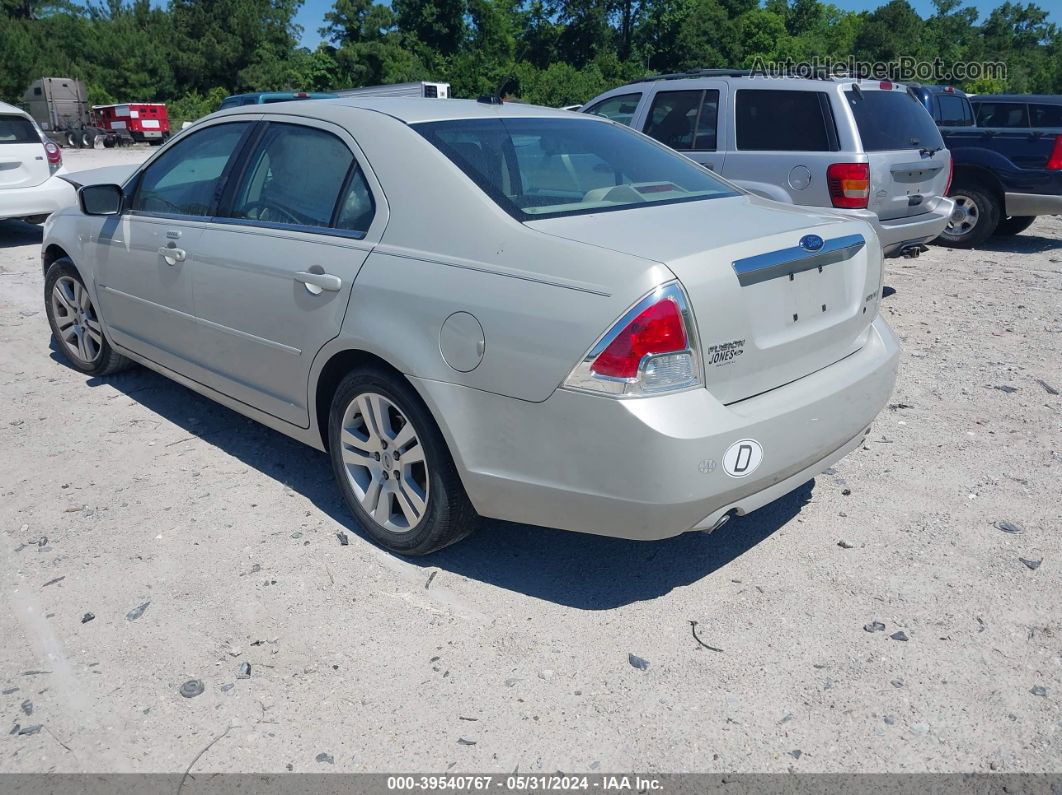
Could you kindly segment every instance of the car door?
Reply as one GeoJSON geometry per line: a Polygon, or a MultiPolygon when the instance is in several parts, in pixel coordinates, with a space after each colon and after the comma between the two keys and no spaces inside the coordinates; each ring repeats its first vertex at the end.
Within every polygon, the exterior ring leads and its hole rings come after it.
{"type": "Polygon", "coordinates": [[[192,288],[199,322],[199,347],[209,364],[201,380],[223,393],[293,424],[308,427],[307,390],[309,368],[317,352],[340,331],[354,280],[387,221],[381,190],[354,139],[343,128],[321,121],[282,116],[262,122],[240,163],[216,217],[204,230],[197,246],[192,288]]]}
{"type": "Polygon", "coordinates": [[[658,89],[653,96],[642,124],[642,131],[670,147],[682,153],[711,170],[722,172],[725,152],[720,136],[719,123],[719,110],[721,101],[725,101],[727,85],[724,81],[698,81],[696,89],[658,89]]]}
{"type": "Polygon", "coordinates": [[[189,269],[194,265],[199,239],[213,212],[227,174],[245,137],[253,129],[254,121],[245,120],[212,125],[191,134],[160,153],[125,186],[128,194],[126,211],[104,223],[95,242],[97,294],[113,342],[177,372],[188,374],[201,359],[189,269]]]}

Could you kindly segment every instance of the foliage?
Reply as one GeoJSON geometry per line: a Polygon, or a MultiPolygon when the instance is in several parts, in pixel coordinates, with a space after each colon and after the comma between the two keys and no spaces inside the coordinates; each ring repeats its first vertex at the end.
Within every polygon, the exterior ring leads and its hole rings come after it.
{"type": "Polygon", "coordinates": [[[870,12],[848,12],[820,0],[390,0],[335,0],[320,29],[324,42],[312,50],[297,45],[302,32],[293,21],[303,0],[139,0],[0,0],[0,99],[18,102],[31,81],[42,76],[70,76],[86,81],[92,102],[167,100],[176,123],[209,113],[230,92],[291,89],[320,90],[427,79],[449,80],[457,97],[503,92],[526,101],[550,105],[576,104],[623,82],[652,73],[709,67],[750,66],[755,59],[804,61],[817,56],[874,61],[909,56],[946,62],[995,61],[1008,65],[1008,79],[981,77],[964,86],[978,92],[1007,90],[1062,93],[1062,34],[1039,5],[1006,0],[983,18],[963,0],[933,0],[933,15],[923,19],[906,0],[889,0],[870,12]]]}

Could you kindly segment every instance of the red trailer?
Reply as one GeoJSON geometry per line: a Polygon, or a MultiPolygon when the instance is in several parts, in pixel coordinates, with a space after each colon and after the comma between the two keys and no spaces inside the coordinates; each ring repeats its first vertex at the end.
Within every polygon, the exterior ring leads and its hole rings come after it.
{"type": "Polygon", "coordinates": [[[128,103],[122,104],[93,106],[92,115],[95,126],[118,133],[126,133],[135,141],[159,145],[171,136],[166,106],[161,103],[128,103]]]}

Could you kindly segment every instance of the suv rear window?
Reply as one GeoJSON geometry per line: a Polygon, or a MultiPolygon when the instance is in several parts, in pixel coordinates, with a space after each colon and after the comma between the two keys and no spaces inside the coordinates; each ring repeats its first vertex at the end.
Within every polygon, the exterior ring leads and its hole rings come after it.
{"type": "Polygon", "coordinates": [[[836,131],[828,96],[825,92],[786,90],[757,90],[743,89],[736,92],[737,149],[755,151],[834,151],[838,149],[836,131]]]}
{"type": "Polygon", "coordinates": [[[905,91],[866,89],[858,91],[850,89],[844,92],[854,115],[864,152],[869,152],[927,148],[932,149],[943,148],[944,144],[939,131],[930,114],[921,103],[905,91]]]}
{"type": "Polygon", "coordinates": [[[735,195],[728,186],[686,157],[650,141],[624,127],[586,119],[532,118],[446,120],[412,125],[509,214],[521,221],[709,199],[735,195]]]}
{"type": "Polygon", "coordinates": [[[18,115],[0,115],[0,144],[6,143],[11,144],[42,143],[41,139],[31,121],[25,117],[18,115]]]}
{"type": "Polygon", "coordinates": [[[716,132],[719,94],[718,89],[704,90],[670,91],[660,92],[654,97],[645,126],[644,132],[673,149],[684,151],[714,151],[716,147],[716,132]]]}

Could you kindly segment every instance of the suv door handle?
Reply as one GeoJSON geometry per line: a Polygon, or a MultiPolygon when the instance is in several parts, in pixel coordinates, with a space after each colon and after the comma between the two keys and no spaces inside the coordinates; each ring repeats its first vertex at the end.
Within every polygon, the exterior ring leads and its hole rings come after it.
{"type": "Polygon", "coordinates": [[[159,254],[161,255],[167,260],[168,264],[173,265],[179,262],[184,262],[186,259],[186,254],[185,250],[171,246],[164,246],[159,248],[159,254]]]}
{"type": "Polygon", "coordinates": [[[325,273],[301,272],[294,273],[294,279],[304,284],[306,288],[311,294],[318,295],[324,290],[333,291],[339,291],[342,286],[342,281],[340,277],[325,273]]]}

